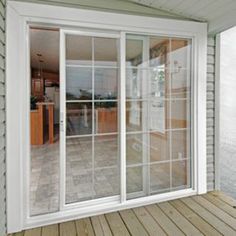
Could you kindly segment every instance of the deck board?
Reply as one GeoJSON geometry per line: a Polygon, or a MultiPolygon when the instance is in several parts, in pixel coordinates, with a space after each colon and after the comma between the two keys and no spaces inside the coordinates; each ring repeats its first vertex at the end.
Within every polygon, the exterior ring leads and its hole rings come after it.
{"type": "Polygon", "coordinates": [[[219,198],[216,197],[210,194],[206,194],[202,196],[212,203],[217,207],[219,208],[230,215],[234,218],[236,218],[236,209],[219,198]]]}
{"type": "Polygon", "coordinates": [[[142,224],[141,225],[138,219],[134,213],[131,209],[128,210],[120,211],[120,214],[125,224],[129,230],[129,233],[130,231],[131,235],[142,236],[148,236],[148,234],[146,230],[145,229],[142,224]]]}
{"type": "Polygon", "coordinates": [[[140,207],[138,208],[134,208],[133,210],[139,220],[143,225],[147,231],[150,236],[155,236],[157,235],[162,236],[167,235],[163,229],[161,227],[153,218],[147,211],[144,207],[140,207]]]}
{"type": "Polygon", "coordinates": [[[165,202],[158,204],[159,206],[166,215],[177,225],[181,228],[181,229],[186,235],[203,236],[203,234],[193,225],[181,214],[169,203],[168,202],[165,202]]]}
{"type": "Polygon", "coordinates": [[[53,224],[55,225],[50,225],[48,226],[42,227],[42,236],[59,236],[59,225],[57,224],[53,224]]]}
{"type": "Polygon", "coordinates": [[[137,236],[157,236],[172,235],[176,236],[181,235],[205,235],[209,236],[230,235],[236,235],[236,209],[232,207],[236,205],[236,200],[232,199],[221,192],[216,191],[207,194],[179,199],[132,209],[95,216],[68,222],[41,227],[24,231],[20,233],[11,234],[8,236],[113,236],[111,235],[120,236],[132,235],[137,236]]]}
{"type": "Polygon", "coordinates": [[[150,205],[145,208],[148,210],[148,211],[153,217],[161,226],[166,231],[168,235],[172,235],[181,236],[185,234],[171,221],[171,220],[168,216],[164,214],[164,213],[158,206],[154,204],[155,205],[150,205]]]}
{"type": "Polygon", "coordinates": [[[84,218],[86,219],[75,220],[76,228],[77,235],[82,236],[93,236],[95,235],[94,232],[91,222],[92,221],[88,218],[84,218]]]}
{"type": "Polygon", "coordinates": [[[219,208],[215,206],[215,205],[208,201],[204,198],[201,196],[195,196],[192,198],[206,209],[217,217],[219,218],[227,224],[232,228],[235,230],[236,230],[236,219],[235,219],[225,212],[219,208]]]}
{"type": "Polygon", "coordinates": [[[218,236],[223,235],[219,232],[196,213],[186,205],[182,202],[179,200],[175,200],[170,202],[171,206],[172,205],[183,215],[197,228],[205,235],[210,236],[218,236]]]}
{"type": "Polygon", "coordinates": [[[197,202],[190,198],[185,198],[180,200],[184,202],[184,203],[199,215],[206,221],[219,231],[221,233],[225,235],[235,235],[235,231],[229,226],[221,219],[217,217],[211,213],[203,207],[197,203],[197,202]]]}

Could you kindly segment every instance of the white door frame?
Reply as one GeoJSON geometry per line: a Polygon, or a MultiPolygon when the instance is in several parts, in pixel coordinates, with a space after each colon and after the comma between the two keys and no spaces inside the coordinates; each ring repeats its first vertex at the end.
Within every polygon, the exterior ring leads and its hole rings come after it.
{"type": "MultiPolygon", "coordinates": [[[[7,185],[7,223],[8,233],[14,232],[33,227],[45,225],[108,212],[139,206],[196,194],[201,194],[206,192],[207,179],[206,178],[206,72],[207,38],[207,25],[203,23],[138,16],[77,9],[55,6],[21,2],[7,1],[7,18],[6,71],[6,111],[7,115],[6,120],[7,185]],[[122,50],[122,59],[121,64],[125,65],[125,32],[129,33],[146,34],[192,38],[193,42],[193,55],[194,63],[192,75],[194,80],[194,113],[192,118],[194,123],[194,142],[193,146],[194,166],[194,184],[193,188],[126,201],[125,196],[126,192],[125,161],[125,132],[121,136],[121,156],[123,161],[121,164],[123,188],[121,190],[121,200],[117,201],[116,205],[109,203],[104,203],[96,207],[92,206],[87,206],[83,208],[66,209],[55,213],[33,217],[29,217],[29,200],[27,197],[30,165],[29,160],[29,113],[30,109],[28,100],[30,88],[29,81],[29,48],[28,35],[29,23],[48,26],[52,25],[59,26],[66,29],[73,29],[76,27],[115,31],[121,32],[121,38],[120,42],[122,50]]],[[[125,66],[121,67],[121,86],[125,86],[125,66]]],[[[125,117],[121,117],[121,129],[125,129],[125,117]]],[[[121,111],[125,109],[125,100],[121,102],[121,111]]],[[[121,96],[125,98],[125,91],[121,89],[121,96]]]]}

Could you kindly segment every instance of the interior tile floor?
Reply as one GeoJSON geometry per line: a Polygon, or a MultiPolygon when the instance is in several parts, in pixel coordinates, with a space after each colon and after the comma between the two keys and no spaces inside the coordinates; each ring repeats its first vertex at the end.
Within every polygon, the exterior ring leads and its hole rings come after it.
{"type": "MultiPolygon", "coordinates": [[[[103,136],[76,138],[70,138],[66,140],[66,203],[71,203],[118,195],[120,192],[120,171],[118,148],[118,139],[116,135],[108,135],[103,136]]],[[[46,143],[41,146],[31,146],[31,157],[30,210],[30,215],[37,215],[59,211],[59,142],[58,140],[53,144],[46,143]]],[[[152,166],[145,165],[141,162],[127,168],[127,191],[129,199],[146,195],[145,192],[145,184],[148,179],[147,173],[150,169],[150,194],[161,192],[167,192],[173,190],[174,188],[179,189],[186,188],[186,161],[179,160],[170,164],[170,162],[155,164],[150,165],[152,166]],[[172,173],[169,172],[172,165],[172,173]],[[137,191],[137,196],[133,193],[137,191]],[[169,185],[172,184],[172,189],[169,185]]],[[[137,149],[137,145],[140,145],[140,140],[136,139],[132,143],[131,148],[129,147],[127,156],[133,158],[137,158],[137,150],[142,153],[142,148],[137,149]]],[[[131,164],[136,161],[130,160],[131,164]]]]}

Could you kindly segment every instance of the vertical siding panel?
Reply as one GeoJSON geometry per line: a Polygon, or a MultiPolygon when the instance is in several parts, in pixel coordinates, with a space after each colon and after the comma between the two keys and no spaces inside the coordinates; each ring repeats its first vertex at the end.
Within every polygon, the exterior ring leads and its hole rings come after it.
{"type": "Polygon", "coordinates": [[[1,0],[0,1],[0,235],[5,235],[6,233],[6,177],[5,144],[5,1],[1,0]]]}
{"type": "Polygon", "coordinates": [[[207,56],[207,106],[207,190],[210,191],[214,189],[215,188],[215,184],[214,161],[214,139],[215,129],[214,125],[215,109],[214,111],[215,103],[215,98],[214,100],[215,94],[215,38],[213,37],[209,37],[208,39],[207,56]]]}

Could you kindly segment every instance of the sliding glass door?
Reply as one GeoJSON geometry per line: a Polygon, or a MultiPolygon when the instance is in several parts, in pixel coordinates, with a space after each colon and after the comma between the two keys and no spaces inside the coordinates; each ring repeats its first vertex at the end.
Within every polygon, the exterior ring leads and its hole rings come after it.
{"type": "Polygon", "coordinates": [[[190,120],[191,108],[191,85],[190,81],[191,61],[191,41],[184,39],[177,39],[173,38],[136,35],[127,35],[126,42],[126,152],[127,196],[128,199],[134,198],[182,189],[190,188],[191,184],[191,153],[190,144],[191,124],[190,120]]]}
{"type": "Polygon", "coordinates": [[[120,169],[119,146],[119,118],[118,114],[119,108],[119,93],[118,89],[119,85],[119,39],[110,37],[103,37],[89,36],[66,34],[65,39],[65,103],[65,108],[66,118],[65,143],[66,177],[65,200],[66,204],[120,195],[120,169]]]}
{"type": "Polygon", "coordinates": [[[65,48],[62,55],[61,66],[64,71],[64,75],[61,79],[62,83],[61,107],[62,121],[61,131],[62,137],[62,160],[65,164],[62,180],[65,187],[64,192],[65,196],[64,204],[91,202],[98,204],[104,200],[120,201],[121,193],[125,195],[123,199],[130,200],[136,198],[190,188],[192,187],[191,132],[191,40],[187,39],[141,35],[126,34],[126,40],[125,47],[120,47],[120,34],[105,34],[82,32],[66,31],[63,35],[64,39],[61,46],[65,48]],[[123,87],[120,83],[121,69],[126,71],[123,87]],[[121,130],[120,117],[125,117],[126,127],[121,130]],[[121,101],[125,101],[125,110],[121,110],[120,105],[121,101]],[[120,97],[120,89],[125,90],[125,97],[120,97]],[[125,170],[123,169],[122,161],[125,161],[125,170]],[[126,54],[126,59],[120,56],[126,54]],[[126,176],[119,174],[124,172],[126,176]],[[125,149],[125,153],[120,152],[125,149]]]}

